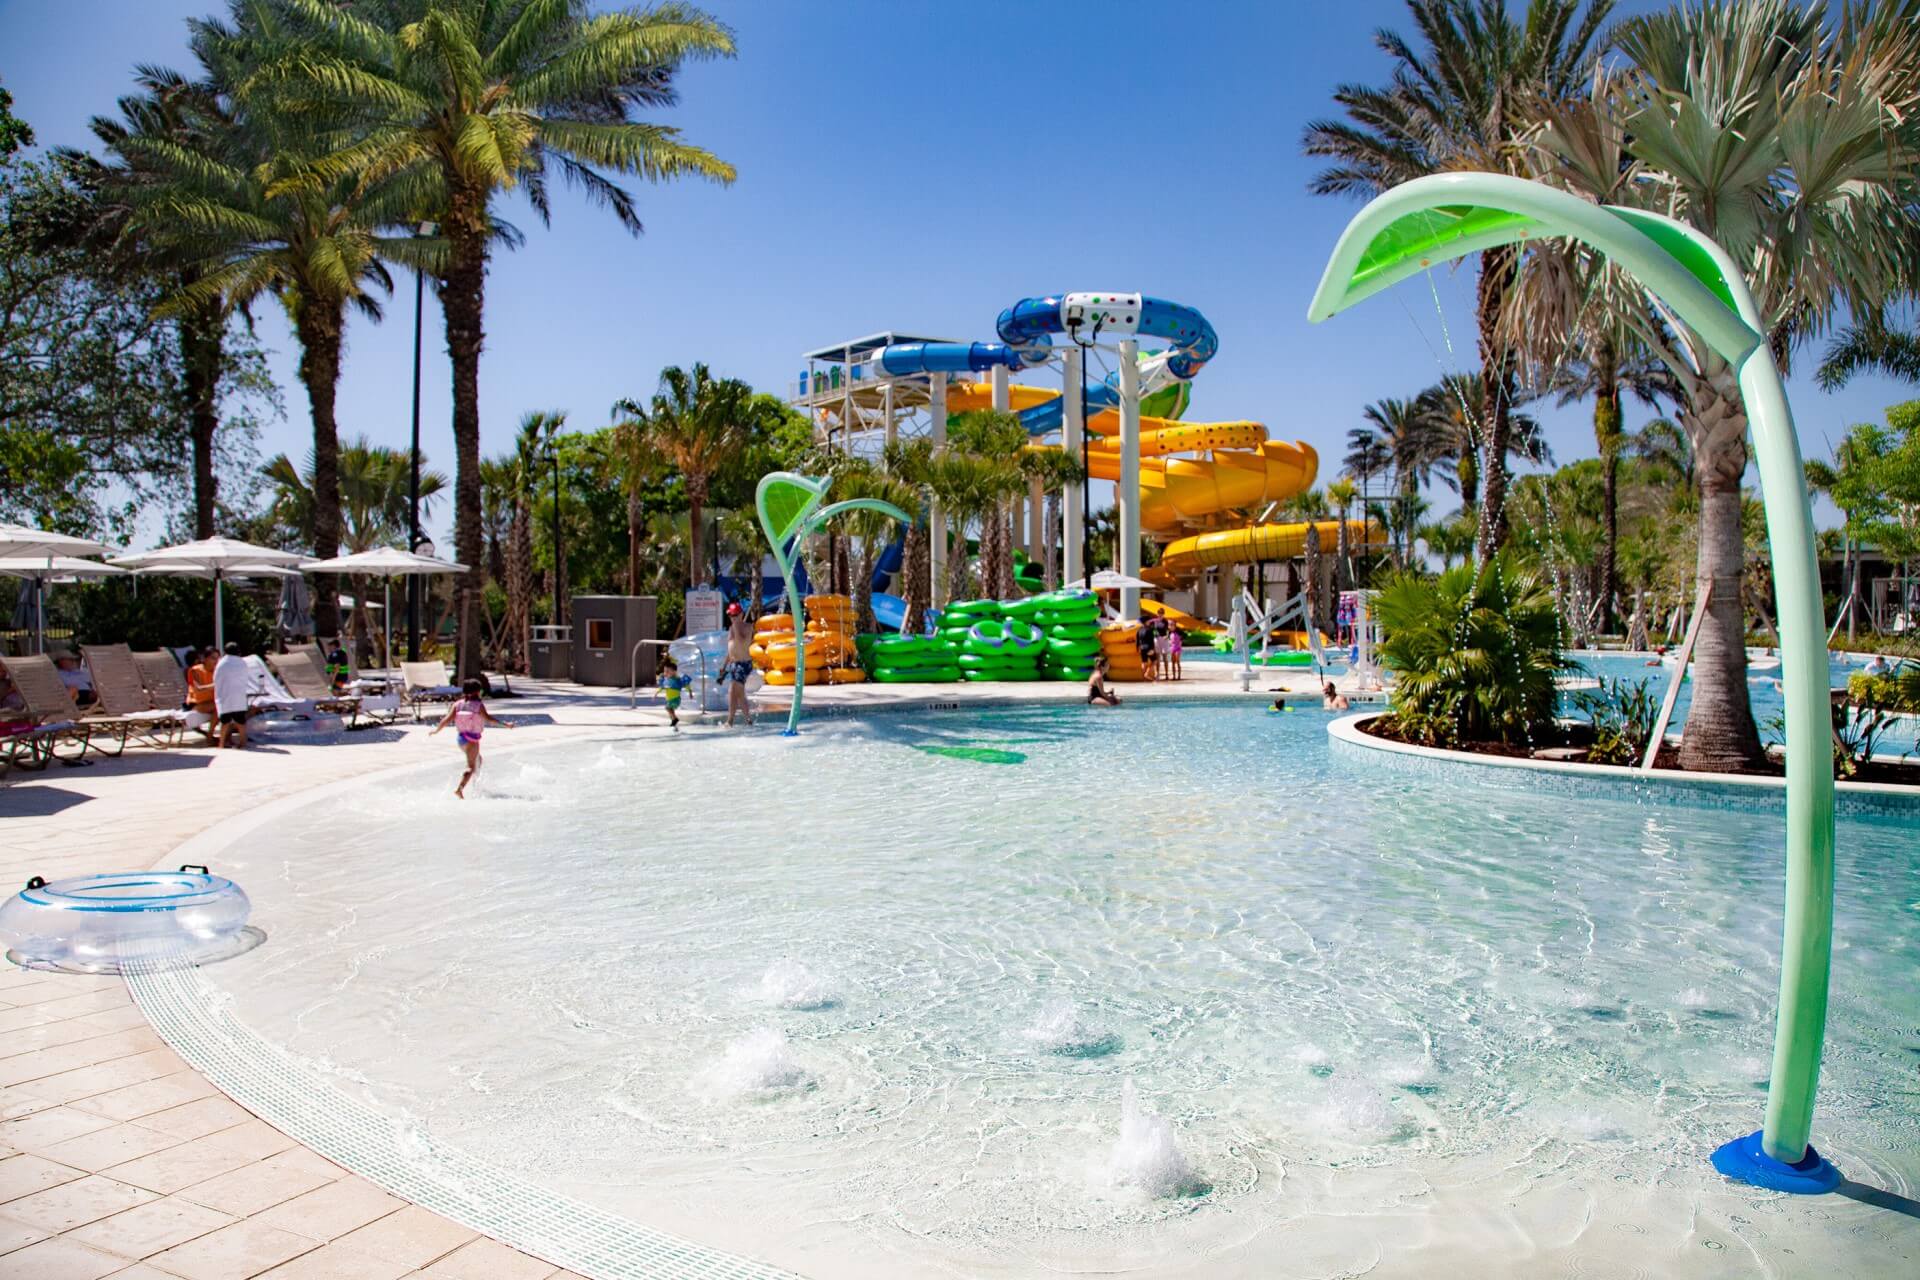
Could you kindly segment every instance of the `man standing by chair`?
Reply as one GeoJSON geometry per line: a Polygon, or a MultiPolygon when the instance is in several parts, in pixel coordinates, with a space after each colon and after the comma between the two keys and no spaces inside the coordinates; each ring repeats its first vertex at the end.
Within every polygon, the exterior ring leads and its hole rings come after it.
{"type": "Polygon", "coordinates": [[[248,693],[251,683],[251,673],[237,642],[227,642],[223,656],[215,667],[213,677],[214,694],[219,728],[217,744],[221,749],[233,745],[245,750],[247,744],[248,693]]]}

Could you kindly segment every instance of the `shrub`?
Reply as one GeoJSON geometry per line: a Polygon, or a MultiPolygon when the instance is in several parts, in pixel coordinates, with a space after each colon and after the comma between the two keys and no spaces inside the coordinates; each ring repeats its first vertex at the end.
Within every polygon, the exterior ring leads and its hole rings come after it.
{"type": "Polygon", "coordinates": [[[1643,758],[1658,716],[1659,704],[1648,679],[1602,678],[1597,689],[1578,691],[1572,699],[1575,709],[1585,714],[1593,726],[1594,740],[1589,752],[1589,760],[1594,763],[1623,765],[1636,763],[1643,758]]]}
{"type": "Polygon", "coordinates": [[[1537,727],[1552,721],[1556,700],[1555,673],[1567,665],[1558,652],[1559,628],[1551,594],[1534,570],[1522,568],[1504,552],[1479,566],[1461,565],[1430,577],[1407,571],[1392,576],[1373,603],[1383,632],[1380,656],[1396,673],[1392,712],[1398,730],[1408,738],[1434,745],[1462,742],[1524,743],[1537,727]]]}
{"type": "Polygon", "coordinates": [[[1877,707],[1885,710],[1908,714],[1920,714],[1920,666],[1904,664],[1885,675],[1851,674],[1848,680],[1848,700],[1856,705],[1877,707]]]}

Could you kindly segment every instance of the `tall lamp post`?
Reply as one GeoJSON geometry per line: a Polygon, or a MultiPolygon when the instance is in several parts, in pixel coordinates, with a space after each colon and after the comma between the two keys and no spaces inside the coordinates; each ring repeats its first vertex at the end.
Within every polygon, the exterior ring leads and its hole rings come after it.
{"type": "MultiPolygon", "coordinates": [[[[424,537],[420,522],[420,488],[421,454],[420,442],[423,302],[424,296],[424,272],[415,267],[416,297],[413,360],[409,497],[409,548],[417,554],[432,554],[430,542],[424,537]]],[[[420,656],[421,609],[421,585],[419,575],[409,575],[407,587],[408,621],[408,662],[418,661],[420,656]]],[[[416,228],[415,238],[426,238],[438,231],[434,223],[421,221],[416,228]]]]}

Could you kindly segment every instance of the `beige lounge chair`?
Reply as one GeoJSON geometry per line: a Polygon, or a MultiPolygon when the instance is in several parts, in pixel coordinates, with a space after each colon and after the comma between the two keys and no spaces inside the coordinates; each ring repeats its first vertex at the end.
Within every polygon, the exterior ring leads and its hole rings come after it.
{"type": "Polygon", "coordinates": [[[161,709],[185,708],[187,703],[187,691],[183,669],[171,653],[166,649],[132,654],[136,669],[154,707],[161,709]]]}
{"type": "Polygon", "coordinates": [[[177,744],[181,733],[186,727],[186,712],[180,707],[155,708],[128,645],[82,646],[82,652],[92,675],[98,707],[82,713],[83,721],[99,715],[127,723],[133,735],[157,747],[177,744]]]}
{"type": "Polygon", "coordinates": [[[78,760],[89,748],[109,756],[119,756],[125,748],[128,735],[144,728],[131,720],[101,716],[82,718],[52,659],[42,655],[7,658],[5,666],[17,692],[21,695],[33,728],[27,732],[40,740],[29,744],[18,741],[23,735],[14,735],[12,762],[28,768],[42,767],[50,759],[78,760]],[[59,756],[57,749],[61,743],[78,743],[78,749],[69,756],[59,756]],[[23,747],[30,747],[30,759],[23,760],[19,753],[23,747]],[[112,749],[102,744],[113,741],[112,749]]]}
{"type": "Polygon", "coordinates": [[[421,707],[426,704],[452,702],[460,697],[460,686],[449,683],[450,677],[445,664],[437,660],[401,664],[404,700],[411,709],[414,721],[418,721],[421,707]]]}
{"type": "Polygon", "coordinates": [[[311,702],[316,710],[346,716],[351,727],[361,708],[361,699],[356,695],[335,694],[322,673],[314,667],[313,660],[305,650],[296,650],[283,654],[269,655],[268,661],[289,693],[297,698],[311,702]]]}

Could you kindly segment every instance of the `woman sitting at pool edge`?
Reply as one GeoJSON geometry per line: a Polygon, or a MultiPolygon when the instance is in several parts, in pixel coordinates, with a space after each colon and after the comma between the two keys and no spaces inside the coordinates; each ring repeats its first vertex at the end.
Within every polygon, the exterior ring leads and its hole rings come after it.
{"type": "Polygon", "coordinates": [[[1108,659],[1103,654],[1097,658],[1087,682],[1087,705],[1099,703],[1110,706],[1118,706],[1121,701],[1120,697],[1106,682],[1108,659]]]}

